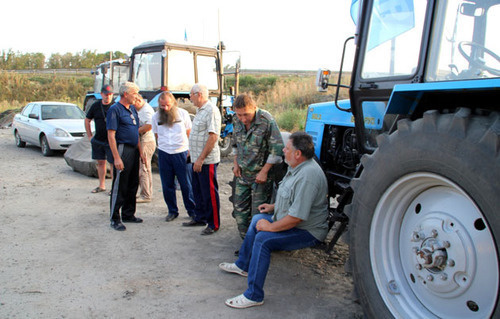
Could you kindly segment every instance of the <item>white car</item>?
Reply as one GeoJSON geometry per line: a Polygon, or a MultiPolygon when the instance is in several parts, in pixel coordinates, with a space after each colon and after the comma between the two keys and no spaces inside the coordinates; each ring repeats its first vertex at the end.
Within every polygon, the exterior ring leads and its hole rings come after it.
{"type": "Polygon", "coordinates": [[[28,143],[41,146],[43,156],[48,156],[52,155],[54,150],[66,150],[74,143],[86,135],[84,124],[85,114],[77,105],[68,103],[54,102],[31,102],[24,107],[21,113],[15,115],[13,120],[12,127],[17,146],[22,148],[28,143]]]}

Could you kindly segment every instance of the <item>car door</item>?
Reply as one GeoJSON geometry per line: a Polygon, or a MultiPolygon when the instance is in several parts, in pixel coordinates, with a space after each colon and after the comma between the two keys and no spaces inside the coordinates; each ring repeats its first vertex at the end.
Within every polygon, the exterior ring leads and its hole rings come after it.
{"type": "Polygon", "coordinates": [[[29,114],[30,114],[33,107],[33,106],[32,102],[24,107],[21,113],[15,116],[14,121],[15,119],[14,124],[16,129],[23,140],[25,141],[27,140],[28,130],[27,125],[28,127],[29,114]]]}
{"type": "Polygon", "coordinates": [[[26,123],[26,140],[34,144],[38,144],[39,142],[38,138],[40,130],[41,122],[41,117],[40,119],[41,112],[41,108],[39,104],[34,104],[33,107],[28,116],[28,119],[26,123]]]}

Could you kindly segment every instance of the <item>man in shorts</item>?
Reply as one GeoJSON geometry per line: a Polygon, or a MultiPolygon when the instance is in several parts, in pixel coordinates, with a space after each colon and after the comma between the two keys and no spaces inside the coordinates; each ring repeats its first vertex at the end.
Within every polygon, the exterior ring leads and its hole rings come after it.
{"type": "MultiPolygon", "coordinates": [[[[91,142],[92,150],[92,159],[97,160],[97,167],[99,183],[99,186],[95,188],[90,192],[97,193],[106,191],[105,181],[106,175],[106,159],[110,160],[111,153],[108,142],[106,124],[106,116],[109,109],[113,102],[113,88],[109,85],[104,85],[101,90],[102,100],[98,100],[92,104],[87,113],[85,121],[85,127],[88,138],[91,142]],[[91,121],[94,120],[95,130],[95,135],[92,134],[91,127],[91,121]]],[[[111,176],[112,179],[112,170],[110,170],[111,176]]]]}

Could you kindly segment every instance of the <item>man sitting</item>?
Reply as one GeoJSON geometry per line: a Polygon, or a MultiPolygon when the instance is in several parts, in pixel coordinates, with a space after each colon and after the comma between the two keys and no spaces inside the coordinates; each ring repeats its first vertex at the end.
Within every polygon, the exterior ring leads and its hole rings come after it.
{"type": "Polygon", "coordinates": [[[263,304],[264,294],[263,288],[270,262],[271,251],[280,250],[294,250],[314,246],[324,240],[328,232],[327,218],[328,214],[327,190],[327,180],[322,170],[313,158],[314,154],[314,145],[310,136],[303,132],[295,132],[290,137],[284,149],[285,160],[289,166],[287,173],[280,184],[277,195],[275,204],[263,204],[259,206],[260,214],[254,216],[239,252],[239,259],[234,263],[222,263],[218,266],[226,272],[235,273],[248,278],[248,288],[242,295],[226,300],[225,305],[235,308],[246,308],[263,304]],[[273,215],[265,214],[274,211],[273,215]]]}

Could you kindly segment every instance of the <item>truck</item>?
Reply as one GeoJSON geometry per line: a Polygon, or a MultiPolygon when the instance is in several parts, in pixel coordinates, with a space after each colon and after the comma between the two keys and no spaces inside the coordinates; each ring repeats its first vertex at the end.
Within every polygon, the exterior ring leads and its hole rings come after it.
{"type": "Polygon", "coordinates": [[[313,138],[316,154],[328,180],[330,226],[336,225],[335,241],[346,228],[345,238],[349,245],[349,263],[357,295],[367,318],[500,318],[499,294],[500,278],[499,248],[500,244],[500,48],[498,38],[500,15],[500,1],[494,0],[353,0],[351,11],[356,22],[356,34],[345,42],[338,80],[330,84],[331,71],[319,69],[317,81],[320,90],[324,91],[330,86],[336,87],[335,101],[309,105],[305,129],[313,138]],[[348,84],[342,83],[345,52],[354,39],[353,65],[348,84]],[[339,90],[348,90],[349,100],[338,100],[339,90]]]}
{"type": "Polygon", "coordinates": [[[170,43],[163,40],[142,43],[132,49],[129,80],[135,83],[139,86],[141,94],[153,108],[157,108],[159,95],[164,91],[168,90],[175,96],[180,105],[194,113],[195,108],[191,104],[189,100],[190,89],[196,83],[202,83],[208,87],[210,100],[220,108],[222,119],[221,134],[219,144],[222,157],[228,155],[232,150],[232,118],[235,114],[231,109],[233,99],[238,93],[240,58],[239,52],[224,52],[224,61],[223,57],[224,45],[220,40],[216,48],[170,43]]]}
{"type": "Polygon", "coordinates": [[[93,91],[88,91],[85,97],[83,105],[86,112],[96,100],[102,99],[100,92],[102,87],[107,84],[113,86],[114,96],[118,95],[118,91],[121,84],[127,81],[129,77],[129,63],[128,59],[116,59],[107,61],[100,64],[93,70],[91,72],[94,76],[94,80],[93,91]]]}

